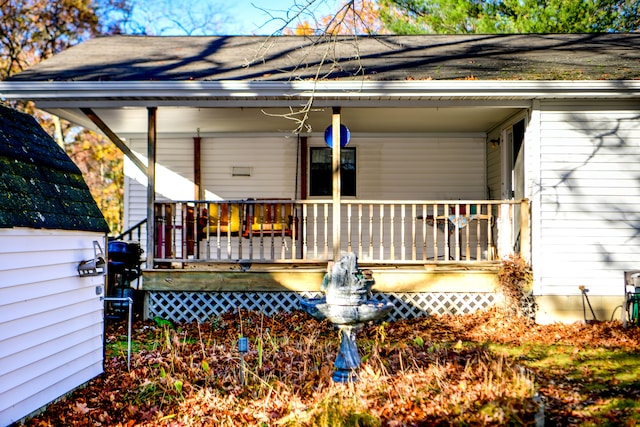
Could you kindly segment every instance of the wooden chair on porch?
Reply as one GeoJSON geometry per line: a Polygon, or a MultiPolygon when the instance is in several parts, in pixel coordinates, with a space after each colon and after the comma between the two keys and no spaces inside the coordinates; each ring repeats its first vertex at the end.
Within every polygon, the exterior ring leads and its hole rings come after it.
{"type": "Polygon", "coordinates": [[[208,215],[207,216],[206,208],[200,217],[200,223],[203,233],[205,237],[208,230],[209,235],[217,235],[218,231],[222,235],[239,235],[241,228],[241,222],[240,205],[236,203],[210,203],[208,215]]]}
{"type": "Polygon", "coordinates": [[[244,237],[256,236],[265,233],[279,235],[291,236],[293,223],[292,205],[290,200],[284,198],[282,202],[273,201],[274,199],[269,199],[269,202],[263,203],[248,204],[246,207],[246,215],[245,226],[243,232],[244,237]]]}

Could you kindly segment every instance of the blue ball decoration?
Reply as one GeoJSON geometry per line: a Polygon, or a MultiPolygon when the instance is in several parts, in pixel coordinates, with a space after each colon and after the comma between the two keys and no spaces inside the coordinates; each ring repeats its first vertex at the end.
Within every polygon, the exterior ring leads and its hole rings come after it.
{"type": "MultiPolygon", "coordinates": [[[[348,128],[344,124],[340,124],[340,147],[345,147],[348,143],[350,139],[350,132],[348,128]]],[[[333,134],[332,125],[331,125],[325,129],[324,137],[325,141],[328,147],[333,148],[333,134]]]]}

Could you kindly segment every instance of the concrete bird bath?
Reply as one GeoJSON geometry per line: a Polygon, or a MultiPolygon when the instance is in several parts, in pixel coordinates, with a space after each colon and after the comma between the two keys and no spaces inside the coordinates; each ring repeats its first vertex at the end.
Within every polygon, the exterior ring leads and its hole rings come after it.
{"type": "Polygon", "coordinates": [[[358,269],[356,255],[352,253],[344,256],[334,264],[330,272],[326,274],[320,289],[326,294],[324,298],[302,299],[300,304],[303,311],[318,319],[327,319],[339,327],[340,333],[340,345],[337,357],[334,365],[336,369],[332,377],[334,382],[349,382],[357,379],[357,371],[361,362],[356,343],[356,332],[366,322],[379,319],[387,315],[393,309],[393,304],[378,302],[372,300],[371,288],[375,282],[370,271],[362,271],[358,269]]]}

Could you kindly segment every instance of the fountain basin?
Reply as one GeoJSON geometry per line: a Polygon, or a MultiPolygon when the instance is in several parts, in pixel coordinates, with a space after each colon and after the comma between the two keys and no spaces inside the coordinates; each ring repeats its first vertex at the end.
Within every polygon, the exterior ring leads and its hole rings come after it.
{"type": "Polygon", "coordinates": [[[321,298],[303,299],[300,301],[301,309],[316,319],[327,319],[337,325],[347,325],[360,324],[379,319],[387,315],[393,308],[393,304],[386,302],[379,302],[371,300],[366,301],[358,305],[340,305],[327,303],[327,298],[321,298]]]}
{"type": "Polygon", "coordinates": [[[357,381],[357,374],[361,361],[356,342],[356,331],[366,322],[379,319],[385,316],[394,308],[393,304],[386,302],[377,302],[372,299],[371,287],[375,284],[371,270],[359,270],[357,264],[357,258],[354,252],[341,257],[324,277],[321,286],[325,296],[321,298],[301,299],[300,304],[301,309],[313,317],[319,319],[327,319],[337,326],[340,332],[340,344],[334,367],[336,368],[332,376],[333,380],[340,383],[357,381]]]}

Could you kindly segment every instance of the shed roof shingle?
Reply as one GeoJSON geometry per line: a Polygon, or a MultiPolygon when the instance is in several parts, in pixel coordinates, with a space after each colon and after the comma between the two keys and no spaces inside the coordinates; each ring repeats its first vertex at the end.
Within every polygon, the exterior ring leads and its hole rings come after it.
{"type": "Polygon", "coordinates": [[[0,201],[0,228],[20,227],[108,232],[108,226],[101,212],[93,199],[80,171],[63,150],[39,125],[33,117],[5,107],[0,106],[0,201]]]}
{"type": "Polygon", "coordinates": [[[320,41],[300,36],[262,37],[256,36],[178,37],[112,36],[93,39],[73,47],[8,79],[16,81],[139,81],[236,80],[260,81],[316,78],[319,64],[323,64],[319,76],[325,79],[366,78],[372,80],[467,79],[554,80],[609,79],[631,80],[640,78],[640,33],[629,34],[467,35],[370,36],[356,39],[349,37],[320,41]]]}

